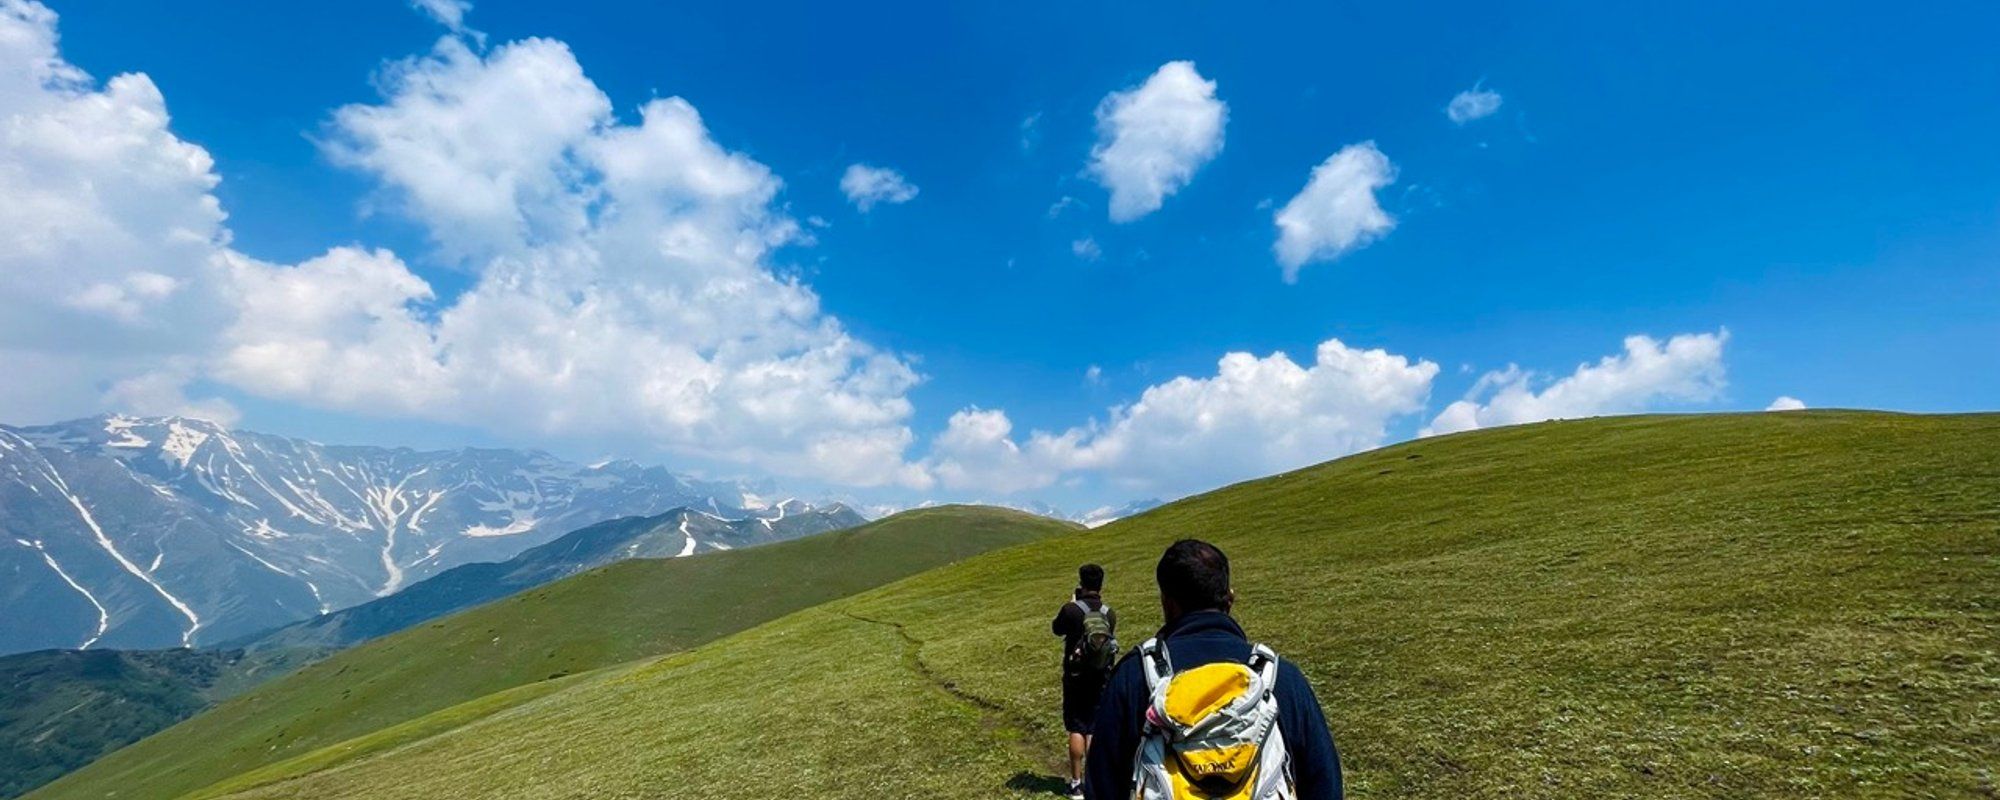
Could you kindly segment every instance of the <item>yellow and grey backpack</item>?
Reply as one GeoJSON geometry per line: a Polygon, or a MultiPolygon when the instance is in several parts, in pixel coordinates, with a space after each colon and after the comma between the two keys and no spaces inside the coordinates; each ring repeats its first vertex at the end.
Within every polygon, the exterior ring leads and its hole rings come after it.
{"type": "Polygon", "coordinates": [[[1275,695],[1278,666],[1277,656],[1264,645],[1255,645],[1248,663],[1218,662],[1175,673],[1165,644],[1150,638],[1139,649],[1150,698],[1135,767],[1135,800],[1289,800],[1296,797],[1287,750],[1278,723],[1279,710],[1275,695]]]}

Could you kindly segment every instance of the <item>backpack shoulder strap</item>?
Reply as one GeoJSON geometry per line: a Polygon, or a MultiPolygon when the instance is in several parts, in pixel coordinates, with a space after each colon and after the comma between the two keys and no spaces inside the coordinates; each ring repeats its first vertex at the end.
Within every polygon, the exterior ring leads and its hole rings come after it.
{"type": "Polygon", "coordinates": [[[1173,675],[1170,656],[1164,643],[1157,638],[1149,638],[1139,646],[1138,654],[1141,660],[1149,695],[1156,693],[1159,686],[1173,675]]]}
{"type": "Polygon", "coordinates": [[[1246,665],[1258,675],[1266,693],[1275,692],[1279,659],[1272,649],[1260,643],[1253,643],[1251,655],[1246,665]]]}

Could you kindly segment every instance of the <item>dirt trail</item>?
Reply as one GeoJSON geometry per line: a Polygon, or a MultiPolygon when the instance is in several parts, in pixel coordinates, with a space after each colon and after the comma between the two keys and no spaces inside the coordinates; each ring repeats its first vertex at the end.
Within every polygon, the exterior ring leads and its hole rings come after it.
{"type": "Polygon", "coordinates": [[[914,671],[943,694],[978,710],[984,719],[986,727],[999,733],[997,737],[1029,763],[1054,775],[1063,774],[1067,768],[1066,756],[1059,751],[1057,740],[1051,738],[1047,746],[1038,746],[1032,741],[1037,727],[1024,716],[1000,704],[965,690],[932,669],[922,658],[921,649],[924,642],[910,633],[903,623],[869,617],[841,608],[837,612],[856,621],[892,628],[904,643],[904,659],[914,671]]]}

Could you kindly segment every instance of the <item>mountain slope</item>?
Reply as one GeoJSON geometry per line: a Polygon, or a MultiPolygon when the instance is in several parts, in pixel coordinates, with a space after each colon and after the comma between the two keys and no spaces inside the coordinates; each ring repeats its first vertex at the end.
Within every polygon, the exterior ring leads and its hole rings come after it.
{"type": "Polygon", "coordinates": [[[0,428],[0,653],[59,647],[166,647],[219,642],[370,600],[460,564],[503,560],[583,525],[622,516],[658,514],[675,507],[703,508],[727,516],[781,518],[784,507],[767,507],[741,485],[705,483],[624,461],[584,468],[538,452],[480,449],[433,451],[331,445],[230,429],[196,419],[108,416],[44,426],[0,428]]]}
{"type": "Polygon", "coordinates": [[[837,504],[821,511],[788,500],[777,519],[757,517],[730,520],[685,508],[654,517],[630,517],[586,526],[503,562],[461,565],[392,595],[266,633],[239,643],[255,653],[289,649],[326,650],[345,647],[620,560],[672,558],[762,544],[852,527],[867,522],[854,511],[837,504]]]}
{"type": "Polygon", "coordinates": [[[0,797],[14,797],[102,754],[136,740],[209,704],[211,690],[242,657],[241,651],[161,650],[157,651],[44,651],[0,657],[0,685],[9,688],[0,698],[0,797]]]}
{"type": "MultiPolygon", "coordinates": [[[[803,612],[682,654],[585,677],[481,719],[467,707],[416,721],[394,748],[335,750],[216,788],[249,797],[639,797],[669,785],[677,795],[868,798],[1031,796],[1045,787],[1057,755],[1055,652],[1044,626],[1082,560],[1104,563],[1131,642],[1158,623],[1149,577],[1161,548],[1181,535],[1209,537],[1231,553],[1244,625],[1306,671],[1324,702],[1356,797],[1983,796],[2000,742],[2000,579],[2000,417],[1803,413],[1567,421],[1421,440],[1181,501],[1092,532],[982,556],[803,612]]],[[[87,771],[43,797],[96,797],[117,784],[114,773],[87,771]]],[[[554,619],[577,611],[538,604],[531,592],[520,612],[554,619]]]]}
{"type": "Polygon", "coordinates": [[[942,507],[906,512],[855,528],[743,550],[708,553],[685,559],[624,561],[361,645],[256,689],[110,756],[41,790],[55,796],[171,797],[218,780],[415,719],[424,714],[505,690],[510,692],[473,709],[483,716],[568,683],[553,679],[647,656],[678,651],[792,612],[972,555],[1077,530],[1075,526],[1008,510],[970,507],[942,507]]]}

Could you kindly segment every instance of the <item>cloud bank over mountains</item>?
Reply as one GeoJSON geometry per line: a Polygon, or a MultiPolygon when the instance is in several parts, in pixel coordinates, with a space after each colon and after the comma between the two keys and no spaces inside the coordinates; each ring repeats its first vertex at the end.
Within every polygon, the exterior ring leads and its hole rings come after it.
{"type": "MultiPolygon", "coordinates": [[[[1358,349],[1331,338],[1318,345],[1311,363],[1301,365],[1280,351],[1261,358],[1243,351],[1224,355],[1212,376],[1175,378],[1146,388],[1137,401],[1111,408],[1104,417],[1060,432],[1035,431],[1017,438],[1003,409],[969,409],[953,416],[947,431],[934,442],[929,468],[947,488],[1016,491],[1046,487],[1071,474],[1097,473],[1130,490],[1173,496],[1305,466],[1389,443],[1391,426],[1424,411],[1440,366],[1432,362],[1375,349],[1358,349]]],[[[1608,356],[1556,381],[1513,367],[1483,375],[1467,398],[1450,404],[1419,433],[1425,436],[1499,425],[1637,412],[1659,403],[1697,403],[1715,399],[1726,385],[1722,354],[1728,333],[1678,334],[1664,342],[1645,336],[1627,337],[1623,354],[1608,356]]]]}
{"type": "Polygon", "coordinates": [[[33,310],[0,332],[0,368],[17,377],[0,396],[0,413],[11,419],[69,416],[114,403],[140,412],[217,411],[186,406],[189,382],[210,379],[251,394],[337,410],[438,420],[553,437],[641,436],[664,450],[855,486],[925,483],[902,457],[912,440],[908,391],[920,378],[906,359],[859,341],[822,308],[810,287],[773,271],[768,254],[799,237],[799,225],[771,205],[782,184],[766,167],[713,141],[693,106],[675,97],[649,101],[636,125],[617,122],[610,103],[561,42],[532,38],[477,52],[461,37],[445,37],[432,52],[386,66],[380,102],[335,110],[323,145],[333,161],[372,175],[396,211],[423,225],[440,250],[476,275],[470,289],[446,299],[389,250],[342,246],[301,264],[271,264],[232,249],[210,155],[171,133],[164,97],[144,74],[121,75],[99,87],[56,53],[55,15],[39,5],[15,3],[0,16],[1,191],[13,199],[1,213],[8,306],[33,310]]]}
{"type": "MultiPolygon", "coordinates": [[[[1015,493],[1086,479],[1158,495],[1200,490],[1381,445],[1426,411],[1439,366],[1423,358],[1326,339],[1302,362],[1282,352],[1222,354],[1211,374],[1167,377],[1075,424],[1022,432],[1000,406],[965,406],[920,447],[911,393],[923,380],[914,357],[865,342],[822,306],[812,287],[776,268],[774,252],[811,243],[780,198],[785,183],[765,165],[715,140],[696,108],[679,97],[651,99],[627,122],[563,42],[535,37],[486,47],[465,25],[465,2],[417,3],[451,31],[427,52],[384,65],[377,100],[332,109],[317,140],[331,162],[374,179],[377,206],[421,226],[442,262],[465,270],[465,288],[443,291],[395,252],[363,243],[337,247],[298,263],[273,263],[234,248],[210,153],[173,134],[166,97],[143,73],[96,81],[60,57],[55,14],[37,3],[0,0],[0,197],[0,302],[13,311],[0,321],[0,420],[53,420],[104,410],[233,418],[232,395],[338,412],[469,425],[521,442],[599,443],[631,452],[662,452],[847,487],[1015,493]]],[[[1190,62],[1177,61],[1102,101],[1088,172],[1111,192],[1110,218],[1128,221],[1155,211],[1221,151],[1228,107],[1190,62]]],[[[1636,410],[1658,401],[1704,402],[1721,391],[1723,333],[1627,339],[1624,351],[1548,385],[1518,368],[1489,374],[1472,395],[1435,415],[1425,432],[1636,410]]],[[[1397,170],[1370,141],[1338,149],[1275,216],[1285,274],[1367,244],[1396,224],[1375,198],[1397,170]]],[[[918,189],[894,171],[854,164],[841,184],[860,209],[913,199],[918,189]]],[[[1102,251],[1086,236],[1073,255],[1094,260],[1102,251]]]]}
{"type": "Polygon", "coordinates": [[[1261,357],[1237,351],[1220,358],[1213,376],[1180,377],[1146,388],[1137,401],[1110,409],[1105,417],[1058,433],[1036,431],[1019,444],[1011,436],[1011,424],[1002,410],[971,410],[956,415],[933,449],[933,468],[948,488],[984,488],[1002,491],[1045,487],[1067,472],[1097,472],[1134,491],[1184,493],[1313,463],[1383,443],[1390,420],[1422,409],[1438,365],[1379,350],[1360,350],[1331,339],[1320,344],[1312,362],[1302,366],[1281,352],[1261,357]]]}
{"type": "Polygon", "coordinates": [[[1465,398],[1448,405],[1419,435],[1439,434],[1543,420],[1638,412],[1661,400],[1690,403],[1713,400],[1725,386],[1723,351],[1729,333],[1725,330],[1711,333],[1677,335],[1663,342],[1641,334],[1625,338],[1623,354],[1607,356],[1596,363],[1580,365],[1573,373],[1535,390],[1539,377],[1515,366],[1484,374],[1465,398]]]}

